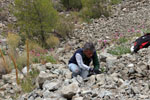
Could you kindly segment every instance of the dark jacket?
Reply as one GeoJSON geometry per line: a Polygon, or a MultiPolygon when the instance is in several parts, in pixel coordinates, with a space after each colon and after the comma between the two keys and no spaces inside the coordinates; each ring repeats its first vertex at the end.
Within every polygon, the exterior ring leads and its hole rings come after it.
{"type": "Polygon", "coordinates": [[[81,48],[77,50],[74,54],[69,61],[69,65],[71,63],[73,63],[77,65],[79,64],[77,63],[75,55],[78,53],[82,56],[83,62],[85,65],[89,66],[91,61],[93,61],[93,64],[95,69],[99,69],[99,64],[98,57],[96,51],[94,53],[92,57],[91,58],[87,58],[83,52],[83,48],[82,50],[81,48]]]}

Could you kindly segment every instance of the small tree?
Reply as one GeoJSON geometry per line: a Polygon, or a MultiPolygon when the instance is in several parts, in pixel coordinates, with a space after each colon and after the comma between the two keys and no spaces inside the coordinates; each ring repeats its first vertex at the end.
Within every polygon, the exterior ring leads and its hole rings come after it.
{"type": "Polygon", "coordinates": [[[57,11],[53,8],[51,0],[15,0],[14,13],[14,14],[16,17],[18,22],[18,26],[19,26],[21,32],[25,32],[26,36],[31,40],[35,40],[43,46],[44,46],[48,45],[46,43],[47,36],[48,38],[51,33],[53,28],[54,28],[57,21],[58,17],[57,11]]]}

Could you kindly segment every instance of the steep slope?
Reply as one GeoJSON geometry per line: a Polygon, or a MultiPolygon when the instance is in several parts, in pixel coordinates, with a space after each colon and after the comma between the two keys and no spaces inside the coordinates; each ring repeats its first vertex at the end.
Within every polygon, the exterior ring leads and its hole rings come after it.
{"type": "MultiPolygon", "coordinates": [[[[37,68],[40,72],[39,76],[35,81],[37,88],[31,92],[24,94],[20,94],[17,100],[77,100],[150,100],[150,91],[149,93],[150,85],[149,81],[150,77],[150,48],[143,49],[138,52],[140,53],[134,54],[125,54],[121,56],[115,56],[107,53],[107,49],[102,50],[102,46],[100,42],[104,40],[111,41],[115,34],[122,34],[128,37],[134,37],[139,33],[143,34],[143,30],[147,30],[150,25],[150,21],[149,17],[150,13],[149,9],[150,7],[150,0],[126,0],[119,5],[114,7],[114,12],[110,18],[101,18],[93,20],[92,24],[83,23],[82,25],[76,25],[81,28],[75,29],[72,37],[65,41],[61,43],[59,48],[56,51],[56,55],[57,53],[61,64],[56,64],[46,63],[45,65],[39,64],[34,64],[33,67],[37,68]],[[87,40],[91,40],[95,43],[98,50],[98,53],[102,67],[106,68],[106,71],[98,75],[94,75],[84,80],[80,77],[75,78],[71,79],[71,73],[67,67],[67,63],[69,59],[72,55],[75,50],[83,45],[87,40]]],[[[0,81],[1,88],[0,95],[2,100],[12,100],[10,96],[14,95],[16,93],[20,93],[20,88],[16,85],[15,80],[15,71],[11,71],[13,72],[7,75],[3,75],[3,80],[0,81]]],[[[135,40],[131,40],[126,43],[129,45],[135,40]]],[[[20,76],[22,79],[22,75],[20,72],[20,76]]]]}

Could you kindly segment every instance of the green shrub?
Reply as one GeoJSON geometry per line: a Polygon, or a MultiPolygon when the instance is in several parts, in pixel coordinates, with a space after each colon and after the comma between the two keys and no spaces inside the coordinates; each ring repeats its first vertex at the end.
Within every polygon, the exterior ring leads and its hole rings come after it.
{"type": "Polygon", "coordinates": [[[21,37],[17,34],[13,33],[8,33],[8,34],[7,38],[9,47],[14,50],[15,49],[18,47],[21,37]]]}
{"type": "Polygon", "coordinates": [[[51,33],[57,22],[58,17],[58,13],[57,12],[53,7],[51,0],[19,0],[15,0],[15,4],[13,13],[17,19],[17,25],[19,26],[21,33],[25,33],[27,37],[31,40],[36,40],[37,43],[41,43],[41,44],[43,47],[46,46],[46,40],[49,36],[51,33]]]}
{"type": "Polygon", "coordinates": [[[59,22],[57,24],[56,29],[55,29],[58,34],[62,37],[65,38],[68,34],[72,33],[72,32],[74,28],[74,26],[73,22],[75,19],[71,16],[68,17],[70,18],[65,18],[63,15],[59,20],[59,22]]]}
{"type": "Polygon", "coordinates": [[[81,0],[61,0],[61,2],[67,10],[71,10],[69,9],[74,10],[79,10],[83,7],[82,6],[81,0]]]}
{"type": "Polygon", "coordinates": [[[39,71],[35,69],[32,69],[32,71],[29,73],[29,76],[25,77],[26,78],[21,81],[21,88],[22,88],[23,92],[27,92],[28,93],[28,92],[31,92],[34,88],[36,88],[35,83],[34,83],[35,82],[35,79],[39,75],[39,71]],[[33,81],[34,80],[34,81],[33,81]]]}
{"type": "Polygon", "coordinates": [[[39,59],[37,57],[33,57],[32,60],[33,63],[39,63],[39,59]]]}
{"type": "Polygon", "coordinates": [[[59,44],[59,40],[56,36],[52,35],[46,40],[46,42],[49,48],[50,47],[52,48],[58,45],[59,44]]]}
{"type": "Polygon", "coordinates": [[[39,75],[39,71],[37,69],[33,68],[32,67],[32,71],[29,73],[31,78],[35,78],[39,75]]]}
{"type": "Polygon", "coordinates": [[[119,55],[119,56],[123,54],[130,53],[130,48],[122,45],[118,45],[120,46],[117,46],[113,48],[108,50],[108,53],[115,55],[119,55]]]}
{"type": "Polygon", "coordinates": [[[150,29],[141,29],[141,31],[145,34],[146,33],[150,33],[150,29]]]}
{"type": "Polygon", "coordinates": [[[118,4],[123,0],[112,0],[110,1],[112,5],[118,4]]]}
{"type": "Polygon", "coordinates": [[[52,56],[45,56],[45,58],[47,62],[52,62],[50,63],[56,64],[57,63],[56,59],[52,56]]]}
{"type": "MultiPolygon", "coordinates": [[[[16,58],[16,63],[19,70],[21,71],[23,67],[25,67],[27,64],[27,54],[28,53],[24,52],[16,58]]],[[[31,55],[29,56],[29,60],[30,62],[28,63],[31,63],[32,59],[31,55]]]]}
{"type": "Polygon", "coordinates": [[[28,78],[27,78],[23,80],[22,79],[21,85],[23,92],[27,92],[27,93],[32,91],[35,87],[32,82],[32,79],[28,78]]]}
{"type": "Polygon", "coordinates": [[[118,39],[119,44],[120,44],[124,43],[128,41],[128,39],[124,37],[122,37],[118,39]]]}
{"type": "Polygon", "coordinates": [[[81,17],[83,17],[85,19],[94,18],[98,18],[102,16],[100,15],[104,15],[106,17],[110,16],[111,8],[111,6],[107,0],[81,0],[82,2],[83,8],[80,13],[81,17]]]}
{"type": "Polygon", "coordinates": [[[101,71],[103,74],[106,70],[105,67],[101,67],[101,71]]]}

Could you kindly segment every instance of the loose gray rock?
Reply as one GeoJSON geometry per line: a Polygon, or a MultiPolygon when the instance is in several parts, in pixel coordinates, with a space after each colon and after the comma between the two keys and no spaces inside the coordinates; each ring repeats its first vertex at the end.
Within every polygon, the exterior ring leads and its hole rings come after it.
{"type": "Polygon", "coordinates": [[[78,84],[74,83],[70,84],[68,86],[64,86],[61,90],[62,95],[66,98],[69,99],[70,97],[70,99],[78,92],[79,88],[78,84]]]}
{"type": "Polygon", "coordinates": [[[45,90],[54,91],[58,89],[60,84],[60,82],[53,82],[46,80],[43,85],[43,89],[45,90]]]}

